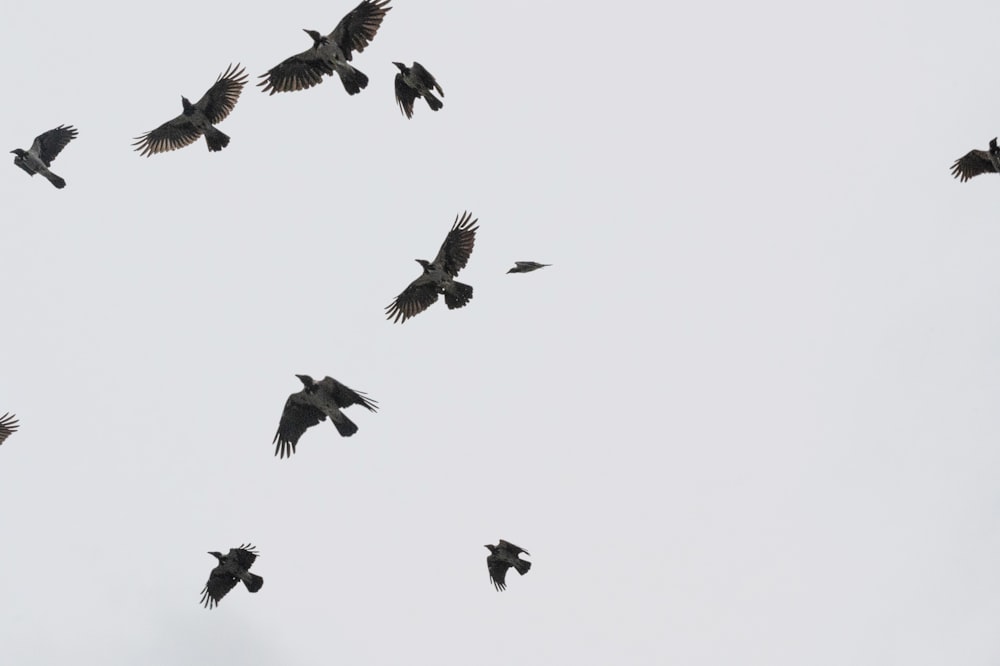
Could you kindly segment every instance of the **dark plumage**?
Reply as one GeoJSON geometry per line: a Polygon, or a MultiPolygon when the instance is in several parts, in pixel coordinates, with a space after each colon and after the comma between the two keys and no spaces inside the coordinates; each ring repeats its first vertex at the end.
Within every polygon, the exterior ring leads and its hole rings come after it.
{"type": "Polygon", "coordinates": [[[550,264],[543,264],[531,261],[516,261],[514,267],[507,271],[508,274],[513,273],[524,273],[533,271],[545,267],[550,266],[550,264]]]}
{"type": "Polygon", "coordinates": [[[363,52],[373,39],[390,7],[389,0],[363,0],[360,4],[343,17],[331,33],[325,36],[315,30],[304,30],[313,39],[313,47],[286,59],[258,78],[264,79],[257,85],[270,94],[308,89],[322,82],[324,74],[331,76],[335,73],[339,76],[348,94],[355,95],[368,85],[368,77],[350,64],[354,52],[363,52]]]}
{"type": "Polygon", "coordinates": [[[309,375],[296,375],[304,386],[302,390],[289,396],[286,402],[280,419],[279,426],[273,441],[276,445],[275,455],[281,458],[290,457],[295,451],[298,440],[307,429],[323,421],[328,417],[343,437],[349,437],[356,433],[359,427],[340,410],[352,405],[360,405],[373,412],[377,411],[377,401],[367,397],[365,393],[351,389],[329,376],[316,383],[309,375]]]}
{"type": "Polygon", "coordinates": [[[214,127],[228,116],[236,104],[248,77],[241,66],[237,64],[228,68],[209,89],[197,103],[193,104],[185,97],[181,97],[183,110],[181,114],[151,131],[139,137],[133,145],[144,156],[171,151],[190,145],[204,134],[209,152],[220,151],[230,143],[230,137],[214,127]]]}
{"type": "Polygon", "coordinates": [[[519,553],[530,555],[527,551],[502,539],[494,546],[486,543],[485,547],[491,551],[487,558],[487,563],[489,575],[497,591],[503,591],[506,587],[505,578],[508,569],[513,566],[520,575],[524,575],[531,567],[531,563],[520,558],[519,553]]]}
{"type": "Polygon", "coordinates": [[[18,421],[14,414],[5,413],[3,416],[0,416],[0,445],[14,432],[18,429],[18,421]]]}
{"type": "Polygon", "coordinates": [[[467,264],[475,243],[478,219],[472,221],[470,213],[466,212],[460,216],[456,216],[456,220],[433,262],[420,259],[415,260],[423,267],[423,273],[406,287],[386,309],[387,319],[396,322],[404,322],[409,318],[421,313],[437,301],[440,294],[444,295],[446,304],[449,309],[461,308],[469,302],[473,295],[473,287],[454,280],[458,273],[467,264]]]}
{"type": "Polygon", "coordinates": [[[78,131],[71,126],[62,125],[37,136],[28,150],[16,149],[9,151],[15,155],[14,163],[30,175],[41,174],[54,186],[59,189],[64,188],[66,184],[65,180],[48,169],[52,162],[71,140],[77,137],[78,131]]]}
{"type": "Polygon", "coordinates": [[[403,64],[398,62],[392,63],[400,70],[395,77],[395,90],[396,100],[402,112],[408,119],[412,117],[416,98],[423,97],[433,111],[439,111],[443,106],[443,102],[436,97],[432,91],[436,90],[439,95],[444,96],[443,90],[432,75],[419,63],[415,61],[411,67],[407,67],[403,64]]]}
{"type": "Polygon", "coordinates": [[[951,169],[953,176],[963,182],[983,173],[995,173],[1000,172],[1000,149],[997,144],[997,137],[990,141],[988,151],[973,150],[955,161],[951,169]]]}
{"type": "Polygon", "coordinates": [[[218,552],[208,552],[218,560],[218,565],[213,569],[202,593],[201,603],[207,608],[215,607],[225,595],[236,586],[237,582],[242,580],[249,592],[254,593],[261,589],[263,582],[263,577],[248,572],[258,555],[252,545],[245,544],[230,550],[225,556],[218,552]]]}

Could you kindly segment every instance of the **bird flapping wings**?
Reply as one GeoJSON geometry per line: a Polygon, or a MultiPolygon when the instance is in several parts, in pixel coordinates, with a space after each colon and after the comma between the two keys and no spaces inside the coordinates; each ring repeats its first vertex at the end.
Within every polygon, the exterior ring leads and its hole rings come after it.
{"type": "Polygon", "coordinates": [[[195,105],[208,119],[213,125],[219,123],[227,117],[233,110],[249,77],[241,66],[239,64],[229,66],[225,72],[219,76],[217,80],[195,105]]]}
{"type": "Polygon", "coordinates": [[[288,92],[308,89],[322,82],[324,75],[331,75],[335,72],[327,57],[320,52],[315,46],[307,50],[286,59],[258,78],[264,79],[256,85],[262,86],[263,92],[267,92],[272,95],[278,92],[288,92]]]}
{"type": "Polygon", "coordinates": [[[364,0],[341,19],[330,35],[330,40],[338,46],[346,60],[351,61],[353,51],[361,52],[368,46],[380,27],[386,13],[392,8],[388,6],[390,0],[364,0]]]}
{"type": "Polygon", "coordinates": [[[386,307],[387,319],[394,323],[403,322],[427,309],[437,301],[439,297],[437,285],[425,276],[421,275],[407,286],[394,300],[390,305],[386,307]]]}
{"type": "Polygon", "coordinates": [[[465,267],[472,253],[478,228],[476,224],[478,219],[472,221],[470,213],[466,212],[460,216],[456,216],[456,220],[451,230],[442,245],[436,257],[432,263],[442,267],[444,271],[454,277],[465,267]]]}
{"type": "Polygon", "coordinates": [[[18,421],[14,414],[5,413],[3,416],[0,416],[0,445],[14,432],[19,428],[18,421]]]}
{"type": "Polygon", "coordinates": [[[36,137],[29,151],[37,154],[47,168],[51,163],[70,141],[77,137],[77,130],[71,126],[60,125],[60,126],[46,132],[36,137]]]}
{"type": "Polygon", "coordinates": [[[951,169],[952,175],[964,182],[980,174],[987,173],[996,172],[992,162],[987,151],[979,150],[973,150],[962,157],[955,161],[951,169]]]}
{"type": "Polygon", "coordinates": [[[294,453],[298,441],[307,429],[325,420],[326,416],[322,411],[306,399],[304,392],[300,391],[288,397],[280,419],[278,428],[272,443],[276,445],[275,455],[281,458],[289,457],[294,453]]]}

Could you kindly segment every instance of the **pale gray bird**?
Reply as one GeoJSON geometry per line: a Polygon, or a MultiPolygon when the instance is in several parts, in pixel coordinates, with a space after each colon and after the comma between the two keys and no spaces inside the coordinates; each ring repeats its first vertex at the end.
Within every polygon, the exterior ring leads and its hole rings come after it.
{"type": "Polygon", "coordinates": [[[518,557],[520,553],[531,555],[527,551],[502,539],[501,538],[496,546],[488,544],[484,545],[490,552],[487,558],[487,563],[489,575],[497,591],[503,591],[506,587],[505,578],[508,569],[513,566],[522,577],[531,567],[531,563],[518,557]]]}
{"type": "Polygon", "coordinates": [[[458,273],[467,264],[475,243],[478,219],[472,221],[470,213],[466,212],[460,216],[456,216],[456,220],[432,263],[422,259],[415,259],[423,267],[423,273],[406,287],[386,309],[387,319],[395,322],[403,322],[425,310],[438,300],[439,295],[444,295],[446,304],[449,309],[461,308],[469,302],[473,295],[473,287],[454,280],[458,273]]]}
{"type": "Polygon", "coordinates": [[[218,560],[218,565],[213,569],[202,593],[201,603],[207,608],[217,606],[220,600],[241,581],[251,593],[257,592],[263,586],[263,577],[248,572],[258,555],[253,546],[248,544],[244,544],[236,548],[230,549],[226,556],[219,552],[208,552],[218,560]]]}
{"type": "Polygon", "coordinates": [[[139,137],[133,145],[142,156],[149,156],[185,147],[195,142],[204,135],[209,152],[220,151],[230,143],[230,137],[214,127],[230,114],[236,104],[248,77],[241,66],[237,64],[228,68],[199,100],[193,104],[185,97],[181,97],[183,110],[181,114],[151,131],[139,137]]]}
{"type": "Polygon", "coordinates": [[[524,273],[533,271],[544,267],[551,266],[550,264],[543,264],[531,261],[516,261],[514,267],[507,271],[508,274],[513,273],[524,273]]]}
{"type": "Polygon", "coordinates": [[[314,30],[304,30],[313,39],[313,47],[286,59],[258,78],[264,79],[257,85],[270,94],[308,89],[322,82],[324,75],[338,75],[346,91],[351,95],[357,94],[368,85],[369,78],[350,64],[354,52],[363,52],[373,39],[390,7],[389,0],[365,0],[345,15],[330,34],[325,36],[314,30]]]}
{"type": "Polygon", "coordinates": [[[18,421],[14,414],[5,413],[3,416],[0,416],[0,445],[14,432],[18,429],[18,421]]]}
{"type": "Polygon", "coordinates": [[[955,161],[951,169],[953,176],[963,182],[983,173],[1000,173],[1000,149],[997,144],[998,138],[990,140],[988,151],[973,150],[955,161]]]}
{"type": "Polygon", "coordinates": [[[443,98],[443,90],[432,75],[419,63],[415,61],[411,67],[406,67],[403,63],[392,62],[400,70],[395,77],[395,92],[396,100],[402,112],[408,119],[412,117],[416,98],[423,97],[433,111],[439,111],[443,106],[443,102],[434,95],[432,91],[436,90],[443,98]]]}
{"type": "Polygon", "coordinates": [[[323,421],[328,417],[343,437],[349,437],[357,432],[358,426],[345,415],[341,410],[352,405],[360,405],[373,412],[377,411],[377,401],[368,397],[365,393],[353,390],[328,376],[317,382],[307,375],[296,375],[305,387],[300,391],[290,395],[286,401],[273,442],[276,446],[275,455],[281,458],[290,457],[295,451],[297,442],[307,429],[323,421]]]}
{"type": "Polygon", "coordinates": [[[33,176],[37,173],[41,174],[54,186],[59,189],[65,188],[66,180],[48,170],[51,163],[70,141],[77,137],[78,131],[71,126],[61,125],[38,136],[37,136],[28,150],[16,149],[9,151],[15,155],[14,164],[33,176]]]}

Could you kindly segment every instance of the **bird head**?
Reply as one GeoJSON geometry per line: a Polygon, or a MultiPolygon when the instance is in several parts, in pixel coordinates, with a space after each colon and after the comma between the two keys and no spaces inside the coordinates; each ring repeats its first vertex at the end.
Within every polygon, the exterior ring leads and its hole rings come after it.
{"type": "Polygon", "coordinates": [[[397,62],[393,62],[392,64],[396,66],[400,71],[401,73],[405,73],[407,69],[407,68],[404,64],[397,62]]]}
{"type": "Polygon", "coordinates": [[[483,546],[490,550],[491,553],[495,553],[496,547],[496,546],[490,544],[486,544],[483,546]]]}
{"type": "Polygon", "coordinates": [[[420,264],[423,268],[425,272],[429,271],[430,267],[430,262],[426,260],[420,259],[415,259],[416,262],[420,264]]]}
{"type": "Polygon", "coordinates": [[[297,374],[296,377],[300,379],[300,380],[306,389],[312,388],[315,383],[313,379],[308,375],[303,375],[297,374]]]}
{"type": "Polygon", "coordinates": [[[326,41],[325,37],[317,31],[308,29],[303,29],[312,39],[314,43],[314,47],[318,46],[326,41]]]}
{"type": "Polygon", "coordinates": [[[221,562],[223,558],[222,554],[220,552],[210,551],[212,552],[208,552],[208,554],[213,555],[221,564],[221,562]]]}
{"type": "Polygon", "coordinates": [[[186,97],[182,96],[181,98],[182,102],[183,110],[186,115],[190,115],[194,111],[194,107],[191,103],[186,97]]]}
{"type": "Polygon", "coordinates": [[[18,156],[19,157],[23,157],[26,153],[26,151],[22,149],[16,149],[9,152],[12,153],[18,156]]]}
{"type": "Polygon", "coordinates": [[[996,137],[990,141],[989,148],[989,152],[995,154],[1000,150],[997,145],[998,139],[996,137]]]}
{"type": "Polygon", "coordinates": [[[513,267],[507,271],[508,274],[518,272],[517,269],[516,265],[515,267],[513,267]]]}

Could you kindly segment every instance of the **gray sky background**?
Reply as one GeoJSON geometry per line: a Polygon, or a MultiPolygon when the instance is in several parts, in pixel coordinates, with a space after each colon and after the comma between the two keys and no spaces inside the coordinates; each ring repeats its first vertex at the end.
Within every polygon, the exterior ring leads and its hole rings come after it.
{"type": "Polygon", "coordinates": [[[988,665],[1000,659],[1000,423],[1000,178],[985,175],[961,185],[947,171],[954,159],[1000,133],[1000,95],[990,28],[1000,22],[998,3],[649,3],[396,1],[371,46],[354,61],[372,83],[353,98],[333,79],[312,90],[269,97],[250,85],[221,129],[233,138],[227,150],[209,155],[203,143],[146,159],[131,150],[131,140],[179,113],[181,94],[196,100],[231,62],[242,62],[253,77],[309,45],[302,27],[329,31],[356,2],[146,3],[57,1],[7,4],[1,24],[4,150],[28,146],[36,134],[66,122],[81,131],[52,166],[69,184],[62,192],[8,164],[2,173],[0,411],[16,412],[23,426],[0,450],[0,662],[13,665],[382,664],[988,665]],[[420,271],[413,258],[432,258],[458,212],[468,209],[481,221],[476,248],[462,276],[476,295],[463,311],[437,306],[401,326],[384,321],[383,309],[420,271]],[[296,373],[332,376],[380,401],[380,413],[350,410],[361,431],[346,440],[326,422],[304,435],[292,460],[274,459],[271,440],[296,373]],[[235,590],[212,612],[197,603],[216,551],[250,541],[259,547],[260,594],[235,590]],[[433,115],[422,100],[408,122],[393,102],[393,60],[423,62],[446,90],[444,110],[433,115]],[[529,549],[535,567],[498,594],[488,582],[483,545],[500,537],[529,549]],[[505,275],[520,258],[555,264],[541,273],[505,275]]]}

